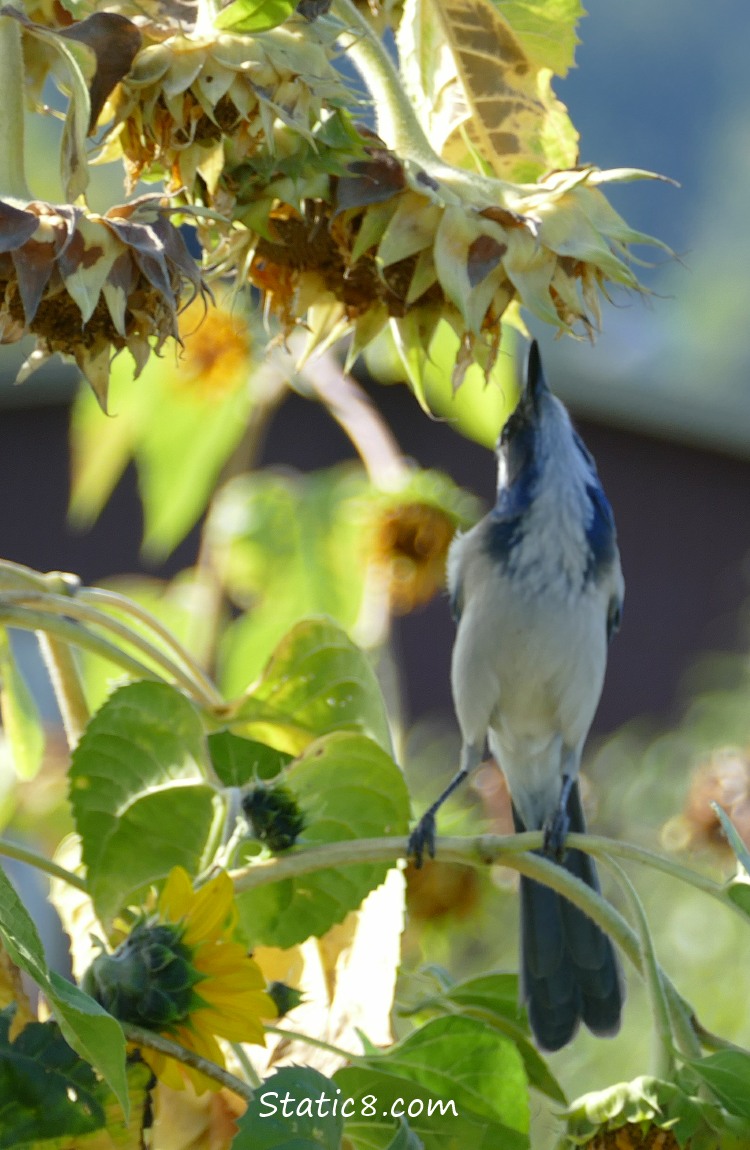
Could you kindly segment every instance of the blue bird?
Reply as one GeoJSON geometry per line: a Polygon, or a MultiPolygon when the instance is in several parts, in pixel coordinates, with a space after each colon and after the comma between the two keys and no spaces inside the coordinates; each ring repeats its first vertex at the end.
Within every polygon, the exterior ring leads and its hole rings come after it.
{"type": "MultiPolygon", "coordinates": [[[[566,833],[585,831],[577,779],[583,747],[602,692],[609,642],[620,623],[624,587],[613,516],[592,457],[571,424],[567,410],[546,385],[537,343],[531,344],[523,392],[497,443],[498,485],[495,507],[474,528],[454,538],[448,558],[448,583],[457,630],[452,659],[452,692],[463,744],[460,769],[448,788],[425,814],[410,838],[410,851],[420,866],[425,851],[434,856],[435,814],[444,800],[481,761],[486,743],[504,773],[510,794],[516,831],[544,830],[544,852],[597,892],[600,886],[593,860],[581,851],[565,848],[566,833]]],[[[621,972],[610,940],[586,915],[549,888],[522,875],[520,882],[521,924],[521,996],[539,1046],[551,1051],[568,1044],[582,1021],[595,1035],[613,1035],[619,1028],[623,997],[621,972]]]]}

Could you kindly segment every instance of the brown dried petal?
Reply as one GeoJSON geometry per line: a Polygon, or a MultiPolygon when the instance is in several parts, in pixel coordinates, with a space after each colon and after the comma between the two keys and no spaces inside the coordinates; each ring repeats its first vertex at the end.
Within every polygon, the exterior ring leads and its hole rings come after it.
{"type": "Polygon", "coordinates": [[[89,125],[89,133],[94,129],[105,102],[119,81],[128,73],[141,45],[142,37],[136,26],[124,16],[109,12],[98,12],[58,33],[65,38],[81,42],[93,51],[96,59],[96,69],[90,87],[91,115],[89,125]]]}
{"type": "Polygon", "coordinates": [[[32,212],[18,208],[4,201],[0,201],[0,252],[7,252],[12,251],[23,245],[33,234],[38,226],[38,217],[32,212]]]}
{"type": "Polygon", "coordinates": [[[480,236],[468,246],[467,271],[469,283],[472,289],[483,281],[486,277],[498,264],[507,250],[507,245],[500,242],[494,238],[485,234],[480,236]]]}
{"type": "Polygon", "coordinates": [[[403,167],[396,156],[385,150],[371,152],[373,158],[367,160],[355,161],[348,165],[349,176],[341,177],[337,183],[335,208],[337,213],[349,209],[384,202],[403,190],[406,185],[403,167]]]}

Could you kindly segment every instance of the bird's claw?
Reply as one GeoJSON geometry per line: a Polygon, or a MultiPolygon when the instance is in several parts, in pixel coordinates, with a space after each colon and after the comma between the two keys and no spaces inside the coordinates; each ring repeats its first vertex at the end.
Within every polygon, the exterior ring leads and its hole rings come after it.
{"type": "Polygon", "coordinates": [[[420,869],[423,863],[425,851],[432,860],[435,856],[436,822],[434,813],[428,811],[422,817],[410,835],[407,848],[407,856],[413,858],[416,869],[420,869]]]}
{"type": "Polygon", "coordinates": [[[565,851],[565,843],[569,828],[569,819],[565,809],[558,808],[554,815],[549,819],[544,828],[543,851],[558,861],[562,861],[565,851]]]}

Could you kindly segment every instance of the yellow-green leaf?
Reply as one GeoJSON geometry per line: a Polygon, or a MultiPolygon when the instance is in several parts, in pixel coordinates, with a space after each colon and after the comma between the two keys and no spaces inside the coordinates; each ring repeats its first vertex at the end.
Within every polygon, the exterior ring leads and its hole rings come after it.
{"type": "Polygon", "coordinates": [[[399,50],[405,83],[432,143],[450,163],[466,166],[486,165],[497,177],[532,182],[547,169],[573,166],[577,160],[577,134],[563,106],[551,90],[552,73],[563,74],[570,65],[575,41],[575,23],[581,9],[576,0],[559,0],[554,23],[538,3],[493,4],[490,0],[406,0],[399,36],[399,50]],[[559,45],[550,41],[552,27],[558,33],[558,20],[563,20],[559,45]]]}

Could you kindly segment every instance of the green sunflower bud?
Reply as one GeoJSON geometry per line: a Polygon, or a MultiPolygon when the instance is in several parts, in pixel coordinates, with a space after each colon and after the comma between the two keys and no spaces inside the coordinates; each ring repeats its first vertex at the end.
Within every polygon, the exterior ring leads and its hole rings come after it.
{"type": "Polygon", "coordinates": [[[300,1005],[304,1000],[304,996],[301,991],[281,981],[271,981],[267,987],[267,992],[277,1009],[277,1017],[281,1018],[300,1005]]]}
{"type": "Polygon", "coordinates": [[[203,978],[193,967],[191,949],[181,941],[181,930],[173,925],[142,922],[137,924],[129,936],[112,954],[102,953],[96,957],[84,976],[82,987],[107,1010],[120,1020],[154,1030],[164,1030],[184,1020],[195,1003],[194,985],[203,978]]]}
{"type": "Polygon", "coordinates": [[[300,811],[294,798],[286,788],[279,786],[270,788],[262,786],[258,786],[243,797],[243,810],[251,825],[254,837],[267,844],[272,851],[282,851],[290,848],[295,842],[305,825],[304,817],[300,811]]]}

